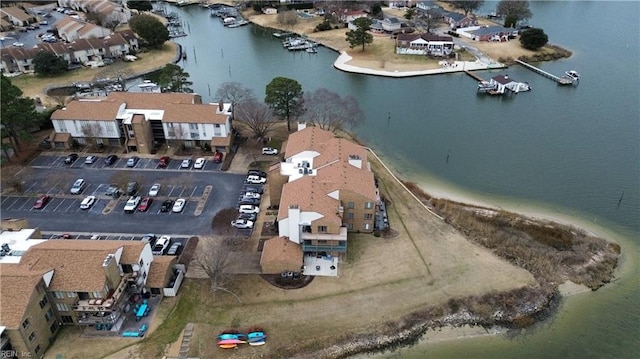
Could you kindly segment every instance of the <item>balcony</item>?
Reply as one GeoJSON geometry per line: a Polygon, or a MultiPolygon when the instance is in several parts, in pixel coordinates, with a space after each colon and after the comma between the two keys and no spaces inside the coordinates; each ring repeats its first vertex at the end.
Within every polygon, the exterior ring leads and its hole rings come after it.
{"type": "Polygon", "coordinates": [[[119,318],[121,314],[118,310],[115,312],[109,312],[109,314],[103,315],[100,313],[91,313],[93,314],[85,313],[78,316],[77,320],[78,324],[86,325],[101,324],[114,324],[119,318]]]}
{"type": "Polygon", "coordinates": [[[128,284],[128,280],[132,275],[134,273],[124,273],[117,288],[104,299],[97,299],[79,300],[73,305],[73,310],[77,312],[97,312],[110,311],[114,309],[125,292],[128,284]]]}
{"type": "Polygon", "coordinates": [[[340,227],[339,233],[317,233],[301,232],[301,239],[305,241],[310,240],[316,240],[337,241],[344,241],[346,246],[347,236],[347,231],[348,233],[347,227],[340,227]]]}

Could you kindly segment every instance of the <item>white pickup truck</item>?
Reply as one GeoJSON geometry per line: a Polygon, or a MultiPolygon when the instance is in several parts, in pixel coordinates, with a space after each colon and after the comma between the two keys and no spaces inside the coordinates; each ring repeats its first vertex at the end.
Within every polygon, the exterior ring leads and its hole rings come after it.
{"type": "Polygon", "coordinates": [[[133,213],[136,209],[139,203],[140,203],[141,197],[139,196],[133,196],[129,198],[129,199],[126,203],[124,209],[125,213],[133,213]]]}

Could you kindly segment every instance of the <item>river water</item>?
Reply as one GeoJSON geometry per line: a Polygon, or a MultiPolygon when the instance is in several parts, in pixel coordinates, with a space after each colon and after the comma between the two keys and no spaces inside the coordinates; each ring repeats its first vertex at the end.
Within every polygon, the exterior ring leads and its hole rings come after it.
{"type": "MultiPolygon", "coordinates": [[[[640,219],[640,38],[640,3],[599,1],[529,2],[533,13],[531,25],[543,28],[550,41],[572,51],[572,58],[536,65],[559,76],[572,68],[583,75],[578,86],[563,87],[519,66],[479,74],[487,79],[500,73],[529,83],[533,91],[512,96],[492,97],[476,95],[476,81],[463,74],[454,74],[397,79],[342,73],[331,66],[338,54],[322,47],[318,54],[287,52],[269,31],[251,25],[233,29],[224,28],[218,18],[210,17],[207,10],[195,6],[166,9],[179,12],[189,36],[177,39],[189,58],[181,64],[190,75],[194,89],[207,101],[216,102],[215,91],[223,82],[236,81],[254,90],[258,98],[263,98],[266,85],[277,75],[296,79],[306,92],[321,88],[358,98],[367,120],[352,132],[373,148],[405,179],[420,183],[429,193],[479,202],[528,213],[538,213],[579,224],[622,244],[623,255],[617,281],[597,291],[566,298],[554,318],[513,338],[485,337],[438,344],[422,343],[402,351],[381,356],[402,358],[447,357],[536,358],[540,357],[611,358],[636,357],[640,349],[640,219]]],[[[480,13],[493,11],[496,3],[486,2],[480,13]]]]}

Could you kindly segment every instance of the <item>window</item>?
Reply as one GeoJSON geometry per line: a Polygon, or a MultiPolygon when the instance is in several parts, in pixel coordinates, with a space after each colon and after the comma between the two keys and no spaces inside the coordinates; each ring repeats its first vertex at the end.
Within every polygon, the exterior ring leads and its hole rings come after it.
{"type": "Polygon", "coordinates": [[[371,226],[371,224],[370,223],[366,223],[363,225],[363,229],[366,230],[370,230],[371,226]]]}
{"type": "Polygon", "coordinates": [[[55,299],[56,298],[60,298],[58,299],[64,298],[64,292],[61,292],[58,291],[54,292],[55,299]]]}
{"type": "Polygon", "coordinates": [[[42,309],[48,304],[48,300],[46,296],[45,296],[40,300],[39,304],[41,309],[42,309]]]}
{"type": "Polygon", "coordinates": [[[353,230],[353,223],[347,223],[347,229],[349,230],[353,230]]]}
{"type": "Polygon", "coordinates": [[[347,215],[347,219],[353,220],[354,218],[354,213],[352,212],[348,212],[347,215]]]}
{"type": "Polygon", "coordinates": [[[192,130],[198,130],[198,124],[194,123],[189,123],[189,129],[192,130]]]}
{"type": "Polygon", "coordinates": [[[327,233],[327,226],[318,226],[318,233],[327,233]]]}
{"type": "Polygon", "coordinates": [[[373,218],[373,214],[371,213],[365,213],[364,215],[364,219],[367,220],[371,220],[373,218]]]}
{"type": "Polygon", "coordinates": [[[115,129],[114,131],[114,126],[111,124],[110,124],[106,126],[105,125],[106,129],[107,135],[111,136],[115,136],[116,134],[115,129]]]}
{"type": "Polygon", "coordinates": [[[61,318],[62,322],[68,324],[72,324],[73,322],[73,318],[70,316],[61,316],[61,318]]]}
{"type": "Polygon", "coordinates": [[[98,299],[102,298],[102,293],[100,292],[92,292],[91,295],[92,293],[92,298],[98,298],[98,299]]]}
{"type": "Polygon", "coordinates": [[[29,338],[28,336],[29,341],[33,341],[35,338],[36,337],[35,332],[32,332],[29,336],[29,338]]]}
{"type": "Polygon", "coordinates": [[[66,292],[67,299],[68,298],[73,298],[75,297],[75,293],[73,292],[66,292]]]}
{"type": "Polygon", "coordinates": [[[28,319],[25,319],[22,324],[22,327],[25,329],[29,327],[30,323],[28,319]]]}
{"type": "Polygon", "coordinates": [[[41,348],[40,349],[40,345],[37,345],[35,349],[34,350],[36,354],[38,354],[41,348]]]}
{"type": "Polygon", "coordinates": [[[58,323],[56,322],[55,322],[50,326],[50,330],[53,335],[57,330],[59,327],[58,323]]]}
{"type": "Polygon", "coordinates": [[[57,310],[61,312],[68,312],[69,310],[69,306],[65,303],[56,303],[57,310]]]}
{"type": "Polygon", "coordinates": [[[347,204],[347,208],[352,209],[354,208],[354,202],[348,202],[347,204]]]}
{"type": "Polygon", "coordinates": [[[318,240],[318,242],[317,240],[318,244],[326,244],[329,242],[326,240],[318,240]]]}
{"type": "Polygon", "coordinates": [[[367,209],[372,209],[373,207],[373,202],[365,202],[364,208],[367,209]]]}
{"type": "Polygon", "coordinates": [[[58,122],[59,126],[60,132],[68,132],[66,127],[66,123],[64,121],[60,121],[58,122]]]}
{"type": "Polygon", "coordinates": [[[143,259],[140,259],[139,265],[142,267],[144,266],[144,263],[143,259]]]}
{"type": "Polygon", "coordinates": [[[133,269],[131,265],[129,264],[121,264],[123,273],[132,273],[133,271],[133,269]]]}
{"type": "Polygon", "coordinates": [[[53,311],[53,310],[51,307],[45,314],[46,323],[47,322],[54,316],[53,311]]]}

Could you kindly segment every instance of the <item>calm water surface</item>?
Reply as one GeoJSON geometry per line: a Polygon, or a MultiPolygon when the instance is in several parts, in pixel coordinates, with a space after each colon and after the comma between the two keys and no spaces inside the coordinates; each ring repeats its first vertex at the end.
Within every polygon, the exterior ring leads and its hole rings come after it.
{"type": "MultiPolygon", "coordinates": [[[[332,68],[336,53],[324,48],[317,54],[287,52],[270,32],[253,26],[228,29],[199,7],[167,8],[180,13],[190,35],[176,40],[185,48],[188,58],[182,64],[194,83],[194,89],[208,101],[217,102],[213,95],[222,82],[235,81],[253,89],[259,98],[263,98],[265,86],[277,75],[296,79],[306,92],[321,88],[357,97],[366,113],[366,121],[353,132],[382,155],[403,178],[420,183],[434,194],[442,190],[512,209],[542,212],[582,223],[621,243],[624,251],[619,280],[599,291],[567,298],[553,319],[513,339],[499,337],[471,339],[448,344],[422,344],[387,357],[447,357],[536,358],[540,357],[613,358],[636,357],[640,349],[640,270],[638,266],[640,239],[640,31],[638,2],[559,1],[530,2],[533,15],[531,24],[544,29],[551,41],[571,50],[574,54],[571,58],[537,65],[558,76],[571,68],[579,71],[583,78],[578,86],[562,87],[519,66],[499,71],[479,73],[486,78],[505,73],[532,86],[532,92],[498,98],[476,95],[476,81],[462,74],[395,79],[343,73],[332,68]]],[[[495,3],[486,2],[483,9],[487,13],[495,9],[495,3]]]]}

